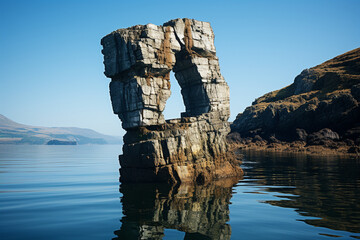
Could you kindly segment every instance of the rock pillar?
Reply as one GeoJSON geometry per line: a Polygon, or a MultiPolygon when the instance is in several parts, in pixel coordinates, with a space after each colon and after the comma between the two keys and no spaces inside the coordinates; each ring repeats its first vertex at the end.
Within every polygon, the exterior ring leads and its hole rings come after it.
{"type": "Polygon", "coordinates": [[[111,101],[114,113],[121,119],[123,127],[127,132],[124,138],[123,154],[120,158],[122,181],[161,181],[180,182],[205,181],[224,177],[241,175],[242,172],[234,158],[228,151],[225,137],[230,130],[228,120],[230,114],[229,105],[229,88],[221,74],[214,44],[214,36],[210,23],[187,19],[176,19],[159,26],[151,24],[134,26],[129,28],[116,30],[102,39],[105,70],[105,75],[111,79],[110,88],[111,101]],[[177,80],[180,86],[186,110],[179,119],[165,121],[162,112],[171,93],[170,71],[174,71],[177,80]]]}

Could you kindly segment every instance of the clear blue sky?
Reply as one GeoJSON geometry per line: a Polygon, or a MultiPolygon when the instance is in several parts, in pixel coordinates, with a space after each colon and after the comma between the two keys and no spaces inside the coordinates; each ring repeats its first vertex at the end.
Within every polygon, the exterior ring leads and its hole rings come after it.
{"type": "MultiPolygon", "coordinates": [[[[290,84],[296,75],[306,68],[312,67],[347,51],[360,47],[360,0],[293,1],[289,0],[279,1],[187,1],[134,1],[86,0],[32,1],[0,0],[0,113],[16,121],[26,124],[42,126],[72,126],[90,128],[106,134],[123,135],[120,122],[112,112],[108,91],[109,80],[103,74],[104,69],[100,43],[102,37],[114,30],[140,24],[152,23],[159,25],[171,19],[187,17],[210,22],[215,33],[215,44],[220,61],[221,72],[230,86],[231,100],[231,121],[257,97],[290,84]]],[[[177,84],[172,78],[173,93],[166,106],[165,117],[170,118],[178,117],[184,108],[177,84]]]]}

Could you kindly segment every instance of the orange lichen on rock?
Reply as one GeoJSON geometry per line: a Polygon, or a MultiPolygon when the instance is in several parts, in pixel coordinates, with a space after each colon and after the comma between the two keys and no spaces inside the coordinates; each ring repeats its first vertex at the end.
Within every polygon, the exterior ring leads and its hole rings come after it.
{"type": "Polygon", "coordinates": [[[161,64],[165,64],[166,65],[170,68],[172,68],[173,64],[172,56],[173,54],[171,50],[170,40],[171,28],[170,26],[166,26],[165,29],[164,40],[163,40],[160,48],[157,52],[158,59],[161,64]]]}
{"type": "Polygon", "coordinates": [[[221,74],[214,44],[214,35],[209,23],[188,19],[174,19],[161,26],[157,26],[153,24],[140,25],[130,28],[117,30],[102,39],[106,77],[112,78],[110,85],[110,93],[114,112],[122,121],[122,126],[127,132],[124,137],[123,154],[120,158],[121,172],[121,181],[126,182],[142,181],[147,182],[159,181],[164,182],[204,182],[227,177],[238,177],[242,175],[239,161],[228,153],[228,147],[226,143],[226,136],[230,129],[228,119],[230,115],[229,88],[221,74]],[[174,119],[165,121],[163,114],[166,102],[171,93],[170,74],[172,70],[180,86],[186,111],[181,114],[181,119],[174,119]]]}
{"type": "Polygon", "coordinates": [[[185,19],[184,39],[185,47],[186,51],[191,55],[193,51],[192,52],[193,43],[193,39],[192,35],[191,24],[189,19],[185,19]]]}

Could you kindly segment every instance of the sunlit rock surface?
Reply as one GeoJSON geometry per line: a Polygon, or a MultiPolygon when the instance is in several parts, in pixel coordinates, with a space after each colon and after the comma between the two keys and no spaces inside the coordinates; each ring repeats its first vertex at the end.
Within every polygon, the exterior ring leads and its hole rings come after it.
{"type": "Polygon", "coordinates": [[[324,153],[335,152],[360,154],[360,47],[338,56],[312,68],[303,70],[295,79],[292,84],[279,90],[268,93],[256,99],[251,106],[247,107],[244,112],[238,115],[232,125],[232,132],[229,136],[242,145],[246,147],[254,143],[257,147],[267,146],[278,149],[287,149],[290,142],[289,149],[318,153],[324,153]]]}
{"type": "Polygon", "coordinates": [[[110,92],[113,110],[121,119],[123,128],[127,130],[124,140],[123,154],[120,158],[122,181],[156,181],[187,182],[196,181],[200,182],[232,176],[238,176],[242,174],[239,164],[228,151],[226,136],[230,130],[228,119],[230,114],[229,105],[229,88],[221,74],[219,64],[214,45],[214,35],[210,23],[187,19],[176,19],[159,26],[151,24],[134,26],[129,28],[117,30],[102,38],[105,70],[105,75],[111,79],[110,92]],[[163,114],[166,102],[171,94],[170,71],[173,71],[180,86],[186,111],[181,114],[181,119],[165,121],[163,114]]]}

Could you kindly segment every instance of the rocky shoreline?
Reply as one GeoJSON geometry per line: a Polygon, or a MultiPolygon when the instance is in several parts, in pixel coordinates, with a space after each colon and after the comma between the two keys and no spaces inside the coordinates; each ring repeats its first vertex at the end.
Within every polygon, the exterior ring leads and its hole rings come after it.
{"type": "Polygon", "coordinates": [[[359,146],[355,146],[351,144],[346,143],[346,141],[326,139],[320,141],[314,144],[306,141],[295,141],[289,142],[276,140],[274,141],[264,139],[259,136],[253,137],[241,138],[238,133],[230,133],[227,137],[228,143],[231,147],[233,151],[240,150],[251,150],[273,152],[296,153],[325,156],[332,155],[340,155],[360,158],[360,150],[359,146]]]}
{"type": "Polygon", "coordinates": [[[360,152],[360,48],[357,48],[314,67],[303,71],[297,76],[292,84],[282,89],[268,93],[256,99],[244,112],[239,114],[231,125],[231,133],[226,137],[231,144],[243,149],[255,149],[273,151],[300,152],[321,155],[346,154],[359,156],[360,152]]]}

